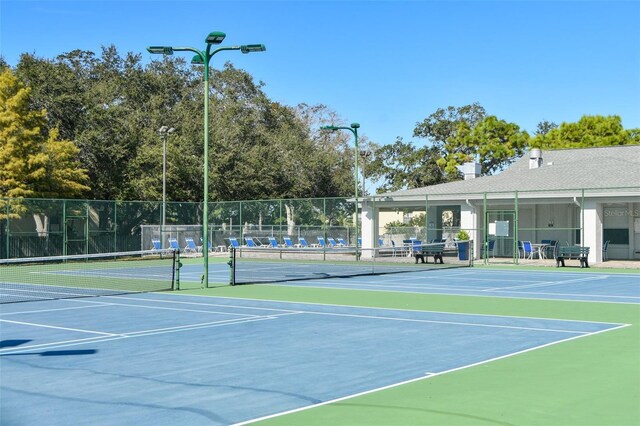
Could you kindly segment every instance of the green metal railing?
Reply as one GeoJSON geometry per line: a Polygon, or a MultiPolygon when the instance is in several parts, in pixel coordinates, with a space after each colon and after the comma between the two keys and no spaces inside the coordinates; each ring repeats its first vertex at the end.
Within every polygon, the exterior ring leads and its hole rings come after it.
{"type": "MultiPolygon", "coordinates": [[[[375,237],[373,246],[377,246],[379,236],[385,245],[402,244],[402,240],[415,237],[423,241],[445,240],[452,241],[460,228],[467,231],[476,242],[476,252],[488,261],[486,248],[490,239],[498,240],[493,254],[498,258],[518,263],[518,241],[556,240],[563,245],[583,244],[585,240],[585,204],[598,202],[602,209],[603,235],[625,236],[624,241],[611,241],[617,250],[623,250],[640,238],[635,228],[640,221],[640,188],[621,188],[567,189],[527,191],[509,191],[364,197],[362,211],[377,212],[365,224],[375,237]],[[489,231],[497,219],[509,223],[509,236],[498,238],[489,231]],[[421,213],[425,220],[415,226],[388,227],[389,222],[407,220],[421,213]],[[623,220],[607,215],[608,208],[627,214],[623,220]]],[[[171,232],[178,233],[180,225],[188,226],[181,235],[191,237],[197,242],[202,238],[203,208],[201,203],[185,202],[166,202],[166,231],[159,228],[162,221],[162,201],[116,201],[0,198],[0,258],[28,257],[132,251],[150,248],[150,238],[165,239],[171,232]],[[148,236],[143,238],[143,226],[155,227],[148,236]]],[[[212,246],[228,246],[228,237],[233,236],[241,240],[246,236],[265,239],[274,235],[281,243],[284,236],[303,237],[315,244],[317,236],[343,238],[352,246],[356,243],[354,199],[344,198],[298,199],[255,200],[209,203],[208,236],[212,246]]]]}

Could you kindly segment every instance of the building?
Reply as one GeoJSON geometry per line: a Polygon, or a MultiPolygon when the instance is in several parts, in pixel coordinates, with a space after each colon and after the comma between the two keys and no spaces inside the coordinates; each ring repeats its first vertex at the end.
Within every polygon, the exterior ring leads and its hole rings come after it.
{"type": "Polygon", "coordinates": [[[474,243],[474,252],[478,258],[485,241],[494,240],[497,257],[509,258],[517,256],[518,241],[539,242],[545,240],[557,241],[561,245],[577,244],[590,247],[589,261],[595,264],[607,259],[640,259],[640,145],[621,146],[543,151],[534,149],[497,175],[479,177],[479,164],[468,163],[461,167],[465,176],[464,180],[408,190],[379,194],[363,203],[362,233],[364,246],[371,246],[384,231],[384,224],[379,221],[382,211],[409,210],[427,212],[425,226],[417,232],[423,240],[437,240],[450,235],[459,228],[469,232],[474,243]],[[453,216],[453,220],[445,224],[442,219],[453,216]]]}

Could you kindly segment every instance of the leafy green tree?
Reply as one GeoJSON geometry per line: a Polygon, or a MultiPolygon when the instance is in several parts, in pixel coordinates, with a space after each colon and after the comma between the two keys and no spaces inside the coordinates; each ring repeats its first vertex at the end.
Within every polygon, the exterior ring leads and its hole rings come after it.
{"type": "MultiPolygon", "coordinates": [[[[0,192],[3,197],[16,198],[36,197],[47,198],[74,198],[82,195],[89,189],[85,184],[87,180],[86,170],[81,168],[78,159],[78,148],[70,141],[60,140],[57,128],[46,130],[46,110],[31,110],[31,90],[23,85],[10,69],[6,68],[0,74],[0,192]]],[[[21,217],[25,210],[24,204],[13,201],[11,205],[11,217],[21,217]]],[[[34,212],[39,231],[46,231],[45,221],[34,212]]],[[[1,215],[6,211],[2,208],[1,215]]]]}
{"type": "Polygon", "coordinates": [[[548,134],[551,130],[555,129],[559,126],[555,123],[544,120],[538,124],[536,128],[535,135],[544,135],[548,134]]]}
{"type": "Polygon", "coordinates": [[[481,166],[481,174],[486,175],[491,174],[503,169],[523,154],[528,145],[529,135],[515,124],[500,120],[494,116],[486,116],[473,127],[464,122],[460,123],[457,134],[445,143],[445,156],[438,160],[438,165],[450,176],[454,176],[458,173],[457,166],[476,157],[481,166]]]}
{"type": "Polygon", "coordinates": [[[539,133],[531,142],[531,146],[535,147],[551,149],[622,145],[640,143],[640,129],[633,129],[625,130],[620,117],[615,115],[611,116],[602,116],[598,115],[592,116],[585,115],[576,123],[563,123],[545,134],[539,133]]]}
{"type": "Polygon", "coordinates": [[[65,197],[72,198],[80,195],[89,188],[84,184],[87,180],[85,170],[80,168],[77,158],[78,151],[71,141],[59,140],[59,132],[55,128],[46,132],[46,110],[30,110],[30,98],[31,90],[20,83],[11,70],[5,69],[0,75],[0,190],[5,197],[65,197]]]}
{"type": "Polygon", "coordinates": [[[440,151],[441,158],[437,160],[437,164],[446,175],[446,179],[451,180],[459,178],[457,166],[478,157],[481,164],[483,174],[490,174],[496,172],[510,163],[523,153],[527,146],[528,134],[520,130],[516,124],[509,123],[494,116],[487,116],[484,108],[477,103],[465,106],[441,108],[429,116],[422,122],[417,124],[414,130],[414,136],[426,138],[431,145],[440,151]]]}
{"type": "Polygon", "coordinates": [[[478,103],[459,107],[448,106],[446,109],[440,108],[426,118],[421,122],[417,123],[414,129],[414,136],[428,139],[430,143],[441,149],[448,141],[456,136],[460,128],[460,124],[465,123],[468,127],[472,128],[484,118],[486,114],[485,109],[478,103]]]}
{"type": "Polygon", "coordinates": [[[399,137],[393,145],[385,145],[374,151],[373,159],[370,163],[367,173],[372,179],[382,181],[382,185],[376,190],[380,192],[395,191],[408,188],[416,188],[446,182],[446,178],[437,162],[441,157],[440,149],[434,146],[415,147],[410,141],[406,143],[399,137]]]}
{"type": "MultiPolygon", "coordinates": [[[[62,139],[73,140],[78,132],[82,130],[84,117],[85,95],[87,82],[76,75],[76,71],[60,58],[54,61],[38,58],[31,54],[22,54],[15,73],[20,80],[32,90],[31,97],[31,108],[35,110],[47,109],[47,128],[58,128],[62,139]]],[[[77,51],[76,54],[83,55],[83,61],[90,61],[94,58],[86,52],[77,51]]]]}

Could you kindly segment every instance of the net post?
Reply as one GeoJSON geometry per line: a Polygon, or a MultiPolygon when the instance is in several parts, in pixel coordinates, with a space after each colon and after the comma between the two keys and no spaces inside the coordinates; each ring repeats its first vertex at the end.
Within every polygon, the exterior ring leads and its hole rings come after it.
{"type": "Polygon", "coordinates": [[[180,250],[174,250],[173,253],[173,287],[172,285],[173,290],[180,290],[180,270],[182,266],[180,259],[180,250]]]}
{"type": "Polygon", "coordinates": [[[230,247],[229,252],[229,261],[226,263],[229,265],[230,269],[230,277],[229,284],[232,286],[236,285],[235,284],[235,271],[236,267],[235,254],[236,251],[234,247],[230,247]]]}

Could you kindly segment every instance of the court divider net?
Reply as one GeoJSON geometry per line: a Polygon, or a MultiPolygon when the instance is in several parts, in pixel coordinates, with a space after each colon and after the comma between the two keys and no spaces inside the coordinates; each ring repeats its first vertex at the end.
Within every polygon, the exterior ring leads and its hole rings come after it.
{"type": "Polygon", "coordinates": [[[179,251],[169,249],[99,254],[91,254],[32,258],[0,259],[0,303],[6,303],[71,298],[111,295],[141,292],[160,291],[177,289],[179,284],[179,251]]]}
{"type": "MultiPolygon", "coordinates": [[[[230,249],[230,284],[252,284],[360,276],[424,271],[429,270],[469,267],[473,266],[473,253],[468,251],[466,256],[459,256],[457,246],[447,247],[445,243],[430,243],[399,247],[370,249],[350,247],[318,248],[274,248],[262,247],[254,248],[242,247],[230,249]]],[[[467,242],[470,248],[471,243],[467,242]]]]}

